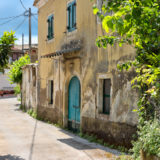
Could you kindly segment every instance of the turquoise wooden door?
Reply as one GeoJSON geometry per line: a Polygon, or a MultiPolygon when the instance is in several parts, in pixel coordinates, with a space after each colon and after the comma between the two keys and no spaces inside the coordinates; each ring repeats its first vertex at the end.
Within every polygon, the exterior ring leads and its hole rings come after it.
{"type": "Polygon", "coordinates": [[[80,91],[81,93],[80,88],[80,82],[78,78],[77,77],[73,77],[70,81],[69,86],[69,90],[68,105],[68,118],[70,125],[71,123],[72,128],[76,128],[76,124],[80,124],[80,91]]]}

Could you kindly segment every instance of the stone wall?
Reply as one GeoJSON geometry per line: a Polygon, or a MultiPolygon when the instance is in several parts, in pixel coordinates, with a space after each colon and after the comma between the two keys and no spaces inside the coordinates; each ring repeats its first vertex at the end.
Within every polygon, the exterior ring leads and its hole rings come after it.
{"type": "Polygon", "coordinates": [[[27,109],[33,108],[35,111],[37,108],[37,102],[38,104],[37,96],[38,92],[37,91],[37,87],[38,89],[37,85],[38,77],[37,79],[38,64],[30,64],[23,67],[22,85],[22,104],[25,108],[25,109],[29,110],[27,109]]]}
{"type": "Polygon", "coordinates": [[[97,138],[101,139],[110,144],[114,144],[116,146],[126,146],[124,147],[129,148],[133,145],[131,145],[131,141],[133,138],[133,134],[136,134],[136,126],[132,126],[125,123],[121,123],[108,121],[105,121],[97,118],[97,119],[85,117],[82,117],[82,132],[95,135],[97,136],[97,138]]]}

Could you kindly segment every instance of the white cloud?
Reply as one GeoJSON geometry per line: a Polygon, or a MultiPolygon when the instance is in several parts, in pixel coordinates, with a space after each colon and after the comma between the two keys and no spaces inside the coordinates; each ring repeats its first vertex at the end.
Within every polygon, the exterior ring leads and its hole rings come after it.
{"type": "MultiPolygon", "coordinates": [[[[21,36],[19,35],[16,36],[18,40],[14,43],[19,44],[21,45],[22,43],[22,34],[21,36]]],[[[37,44],[38,42],[38,37],[36,36],[32,36],[32,44],[37,44]]],[[[29,42],[29,37],[28,36],[24,36],[24,44],[28,44],[29,42]]]]}

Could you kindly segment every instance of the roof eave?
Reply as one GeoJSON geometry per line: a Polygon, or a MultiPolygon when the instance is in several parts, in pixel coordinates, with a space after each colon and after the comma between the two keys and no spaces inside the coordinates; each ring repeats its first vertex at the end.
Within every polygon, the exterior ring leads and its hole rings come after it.
{"type": "Polygon", "coordinates": [[[33,4],[33,6],[35,6],[36,8],[36,6],[39,1],[40,0],[35,0],[33,4]]]}

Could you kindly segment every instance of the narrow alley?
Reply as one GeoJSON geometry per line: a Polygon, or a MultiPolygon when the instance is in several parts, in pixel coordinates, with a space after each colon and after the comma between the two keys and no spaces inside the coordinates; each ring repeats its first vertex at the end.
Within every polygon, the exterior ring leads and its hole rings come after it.
{"type": "Polygon", "coordinates": [[[22,112],[19,108],[19,103],[16,98],[7,98],[3,99],[0,99],[0,160],[114,160],[118,152],[105,147],[103,147],[94,143],[91,143],[73,134],[49,124],[36,120],[31,117],[26,113],[22,112]]]}

